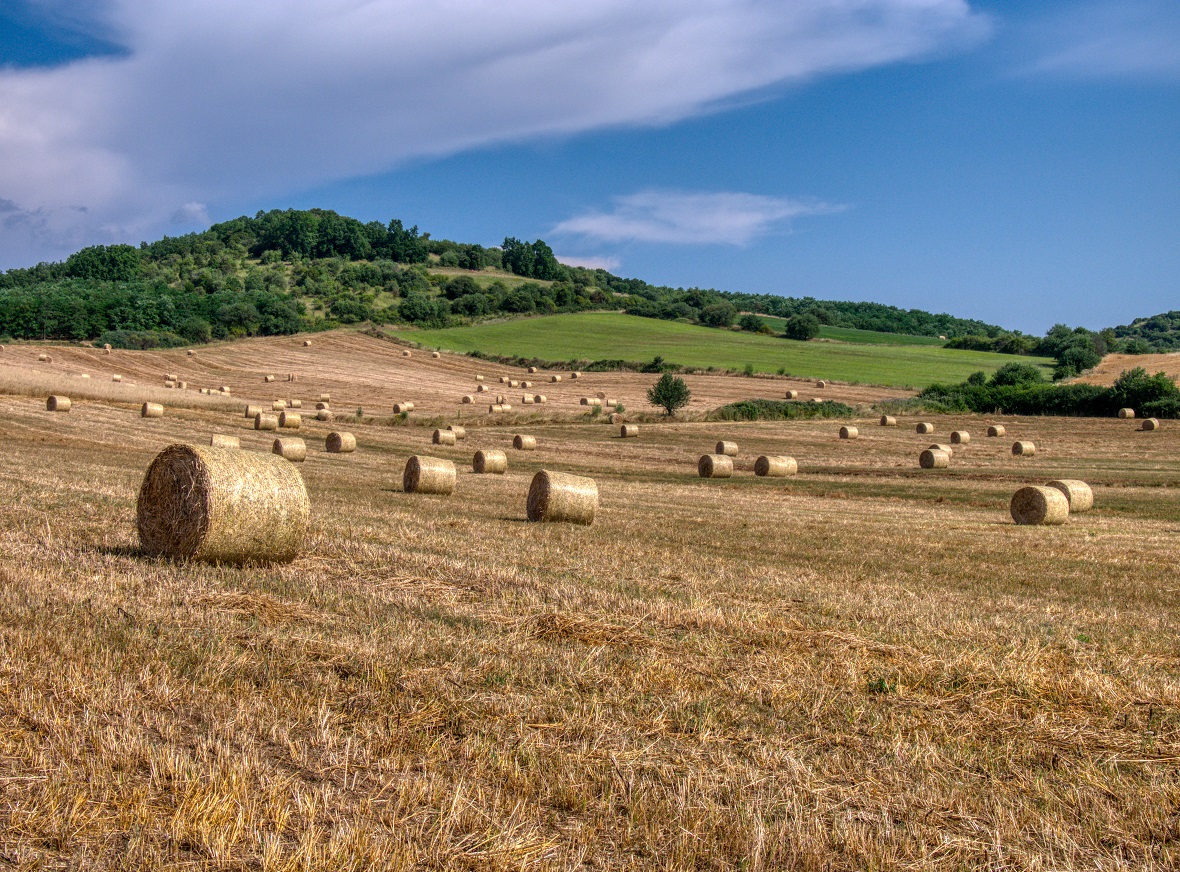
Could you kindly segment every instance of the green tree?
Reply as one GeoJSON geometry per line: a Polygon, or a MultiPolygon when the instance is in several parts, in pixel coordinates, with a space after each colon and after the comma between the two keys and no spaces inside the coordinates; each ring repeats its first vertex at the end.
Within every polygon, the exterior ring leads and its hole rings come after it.
{"type": "Polygon", "coordinates": [[[670,416],[678,410],[688,404],[691,398],[691,392],[683,379],[668,373],[664,373],[648,392],[647,397],[650,404],[664,408],[666,414],[670,416]]]}
{"type": "Polygon", "coordinates": [[[785,321],[783,334],[784,338],[802,341],[806,341],[816,337],[820,330],[820,321],[815,315],[808,313],[791,316],[785,321]]]}

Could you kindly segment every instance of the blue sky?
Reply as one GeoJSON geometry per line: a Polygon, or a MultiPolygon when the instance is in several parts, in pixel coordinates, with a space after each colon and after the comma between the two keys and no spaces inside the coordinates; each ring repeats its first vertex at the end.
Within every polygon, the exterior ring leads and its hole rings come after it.
{"type": "Polygon", "coordinates": [[[977,318],[1039,334],[1057,321],[1099,329],[1180,305],[1180,0],[1009,3],[936,0],[652,0],[640,8],[620,0],[588,0],[574,8],[525,0],[455,0],[434,4],[355,0],[242,4],[224,0],[106,0],[79,12],[65,0],[12,0],[0,9],[0,269],[62,258],[85,244],[154,239],[261,209],[324,206],[365,220],[398,217],[439,237],[497,245],[505,235],[546,239],[560,256],[662,284],[884,302],[977,318]]]}

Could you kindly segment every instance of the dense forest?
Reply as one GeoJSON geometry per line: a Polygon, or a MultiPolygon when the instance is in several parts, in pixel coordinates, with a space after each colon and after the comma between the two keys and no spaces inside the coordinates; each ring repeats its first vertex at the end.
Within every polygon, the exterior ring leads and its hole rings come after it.
{"type": "Polygon", "coordinates": [[[784,319],[781,336],[804,341],[817,335],[822,325],[950,338],[949,346],[1056,357],[1059,377],[1090,367],[1108,350],[1146,351],[1180,342],[1177,312],[1100,333],[1058,325],[1039,339],[974,320],[877,304],[658,286],[607,272],[560,264],[545,241],[527,242],[508,236],[498,248],[436,239],[398,220],[363,223],[328,210],[274,210],[217,224],[205,231],[139,245],[92,246],[63,261],[0,273],[0,338],[109,342],[118,347],[156,347],[256,335],[288,334],[365,321],[443,326],[487,318],[604,309],[723,328],[776,333],[760,315],[784,319]]]}

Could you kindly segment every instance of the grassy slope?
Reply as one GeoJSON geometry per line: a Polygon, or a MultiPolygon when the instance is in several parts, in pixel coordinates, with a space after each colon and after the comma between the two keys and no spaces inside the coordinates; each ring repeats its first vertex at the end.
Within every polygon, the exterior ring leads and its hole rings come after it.
{"type": "MultiPolygon", "coordinates": [[[[941,347],[945,342],[936,337],[891,333],[843,327],[821,325],[819,335],[820,339],[859,344],[867,344],[941,347]]],[[[786,320],[773,316],[761,315],[761,320],[777,333],[781,333],[785,327],[786,320]]]]}
{"type": "MultiPolygon", "coordinates": [[[[692,367],[742,369],[749,363],[759,372],[777,372],[780,368],[791,375],[900,386],[922,387],[935,382],[960,382],[975,370],[990,372],[1011,361],[1012,356],[926,347],[811,342],[801,343],[768,336],[713,329],[613,313],[576,313],[436,330],[403,329],[399,333],[429,346],[464,352],[478,350],[490,353],[559,361],[577,359],[623,359],[644,362],[659,354],[671,362],[692,367]]],[[[1045,359],[1021,358],[1044,364],[1045,359]]]]}

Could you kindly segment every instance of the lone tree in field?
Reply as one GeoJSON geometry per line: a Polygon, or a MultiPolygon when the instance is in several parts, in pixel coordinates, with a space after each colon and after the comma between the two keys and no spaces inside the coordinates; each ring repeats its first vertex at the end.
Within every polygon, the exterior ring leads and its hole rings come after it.
{"type": "Polygon", "coordinates": [[[669,373],[664,373],[648,392],[647,397],[650,404],[664,408],[667,415],[671,415],[689,403],[692,394],[684,380],[669,373]]]}

